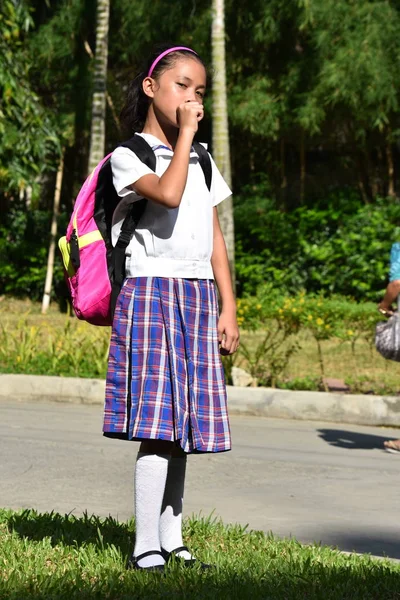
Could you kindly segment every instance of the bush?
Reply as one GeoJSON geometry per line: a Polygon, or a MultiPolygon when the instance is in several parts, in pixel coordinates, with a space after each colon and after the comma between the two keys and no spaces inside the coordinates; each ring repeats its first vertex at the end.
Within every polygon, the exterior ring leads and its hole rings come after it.
{"type": "MultiPolygon", "coordinates": [[[[346,380],[352,392],[399,393],[399,365],[379,357],[374,349],[374,325],[382,318],[373,303],[360,303],[339,296],[307,295],[303,292],[291,297],[273,293],[268,288],[260,289],[258,297],[238,299],[238,320],[242,330],[242,338],[238,353],[223,358],[227,383],[232,385],[232,366],[239,366],[249,372],[259,385],[293,389],[325,389],[325,374],[346,380]]],[[[18,302],[12,309],[5,301],[0,309],[2,315],[0,326],[0,372],[89,377],[105,377],[110,333],[109,328],[95,327],[76,319],[53,314],[46,317],[30,313],[31,304],[18,302]]]]}
{"type": "MultiPolygon", "coordinates": [[[[323,202],[306,205],[291,212],[284,212],[277,207],[266,181],[262,180],[255,184],[245,187],[235,199],[237,296],[256,295],[260,285],[281,293],[297,293],[303,289],[308,293],[341,294],[361,301],[368,300],[377,301],[386,286],[391,243],[400,239],[400,204],[393,200],[376,199],[375,204],[363,205],[354,191],[330,196],[323,202]]],[[[39,300],[42,296],[46,270],[50,220],[50,212],[35,210],[26,211],[25,207],[16,203],[9,212],[1,217],[0,230],[0,293],[39,300]]],[[[60,298],[64,293],[61,261],[57,257],[54,278],[55,295],[60,298]]],[[[59,232],[65,231],[67,216],[66,212],[60,219],[59,232]]]]}
{"type": "Polygon", "coordinates": [[[0,372],[77,377],[104,378],[106,374],[108,350],[109,346],[109,328],[94,328],[85,323],[66,317],[64,326],[60,328],[31,326],[24,318],[18,322],[15,327],[0,325],[0,372]]]}
{"type": "MultiPolygon", "coordinates": [[[[34,300],[40,300],[43,294],[47,263],[51,214],[45,211],[35,210],[27,211],[23,206],[15,206],[3,217],[3,221],[0,225],[0,294],[4,293],[18,297],[28,297],[34,300]]],[[[56,288],[63,282],[64,278],[60,259],[56,257],[54,275],[54,288],[56,288]]],[[[65,229],[64,223],[60,226],[60,230],[65,229]]]]}
{"type": "Polygon", "coordinates": [[[377,300],[386,286],[391,244],[400,238],[400,204],[393,200],[377,199],[374,205],[363,205],[354,193],[331,196],[324,203],[305,206],[288,213],[278,210],[265,182],[244,189],[235,199],[236,249],[236,266],[239,294],[256,294],[259,285],[268,284],[278,290],[295,293],[303,289],[310,293],[340,294],[353,297],[358,300],[377,300]]]}
{"type": "Polygon", "coordinates": [[[283,378],[291,357],[302,347],[298,332],[305,332],[314,339],[318,355],[320,377],[318,381],[305,377],[293,383],[293,389],[300,389],[303,384],[308,389],[324,388],[325,365],[322,341],[336,339],[350,343],[354,355],[357,340],[367,341],[373,349],[375,324],[382,319],[374,303],[358,303],[354,300],[336,295],[327,298],[323,294],[307,295],[303,291],[295,296],[280,295],[275,292],[272,296],[268,287],[264,290],[260,288],[256,297],[238,299],[238,323],[245,330],[253,332],[262,331],[264,336],[255,347],[248,348],[246,344],[241,344],[240,352],[246,363],[246,368],[253,377],[257,379],[259,385],[291,387],[283,378]]]}

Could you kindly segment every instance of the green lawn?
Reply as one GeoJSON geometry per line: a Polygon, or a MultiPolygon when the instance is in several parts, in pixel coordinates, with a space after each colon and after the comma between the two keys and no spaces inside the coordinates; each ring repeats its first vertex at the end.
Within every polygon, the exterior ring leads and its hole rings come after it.
{"type": "MultiPolygon", "coordinates": [[[[345,342],[335,339],[321,341],[325,373],[325,377],[341,379],[349,383],[352,393],[400,394],[400,363],[386,360],[365,340],[360,339],[356,342],[354,352],[349,342],[345,342]]],[[[303,331],[298,334],[301,349],[290,358],[287,369],[281,379],[289,381],[311,379],[317,381],[321,374],[317,346],[310,333],[303,331]]],[[[263,337],[263,333],[250,333],[242,332],[242,339],[251,348],[255,350],[263,337]]],[[[246,369],[246,362],[239,356],[236,360],[236,364],[246,369]]],[[[307,389],[307,383],[303,388],[300,384],[299,389],[307,389]]]]}
{"type": "Polygon", "coordinates": [[[199,557],[214,564],[216,568],[206,573],[174,566],[163,575],[125,571],[124,565],[132,546],[133,523],[119,523],[111,518],[62,516],[54,513],[39,514],[29,510],[17,512],[0,509],[0,598],[5,600],[44,599],[108,599],[113,600],[162,598],[196,600],[262,600],[320,599],[327,600],[394,600],[400,598],[400,566],[387,560],[374,560],[367,556],[344,555],[330,548],[318,546],[303,546],[294,540],[282,541],[259,532],[248,532],[240,526],[224,527],[221,522],[215,522],[210,519],[190,519],[185,522],[185,540],[199,557]]]}

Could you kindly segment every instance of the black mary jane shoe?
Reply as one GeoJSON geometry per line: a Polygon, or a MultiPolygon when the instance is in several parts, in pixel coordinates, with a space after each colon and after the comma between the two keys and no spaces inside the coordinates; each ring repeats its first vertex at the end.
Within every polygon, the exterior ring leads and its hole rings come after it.
{"type": "Polygon", "coordinates": [[[181,546],[169,552],[162,548],[161,549],[161,553],[167,564],[173,562],[180,564],[186,568],[198,567],[202,570],[206,570],[212,568],[212,565],[203,562],[195,558],[187,559],[178,556],[179,553],[185,551],[190,553],[186,546],[181,546]]]}
{"type": "Polygon", "coordinates": [[[157,550],[153,551],[149,551],[142,554],[136,557],[132,554],[130,558],[128,559],[126,567],[129,570],[136,570],[150,572],[164,572],[165,565],[157,565],[146,567],[139,566],[138,562],[142,559],[148,556],[155,555],[161,555],[164,559],[164,554],[160,551],[157,550]]]}

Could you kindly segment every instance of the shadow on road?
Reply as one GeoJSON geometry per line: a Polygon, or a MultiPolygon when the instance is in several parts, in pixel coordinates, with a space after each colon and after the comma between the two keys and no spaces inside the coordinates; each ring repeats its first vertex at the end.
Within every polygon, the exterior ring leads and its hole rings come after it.
{"type": "MultiPolygon", "coordinates": [[[[400,540],[398,534],[398,529],[396,523],[396,529],[392,534],[386,530],[380,534],[378,525],[373,533],[365,534],[361,531],[357,529],[357,523],[353,529],[332,531],[325,530],[320,536],[323,542],[338,550],[347,552],[363,554],[370,554],[374,556],[385,557],[396,559],[400,559],[400,540]]],[[[312,538],[309,541],[316,544],[320,541],[312,538]]]]}
{"type": "MultiPolygon", "coordinates": [[[[387,436],[380,436],[376,435],[337,429],[317,429],[319,437],[328,443],[333,446],[349,449],[384,449],[383,444],[384,440],[393,440],[398,438],[387,436]]],[[[400,431],[398,436],[400,439],[400,431]]]]}

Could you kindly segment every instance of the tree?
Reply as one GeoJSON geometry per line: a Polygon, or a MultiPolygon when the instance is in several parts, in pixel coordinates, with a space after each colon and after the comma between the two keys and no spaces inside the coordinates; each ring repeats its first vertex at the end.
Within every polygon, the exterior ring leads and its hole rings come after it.
{"type": "MultiPolygon", "coordinates": [[[[213,88],[213,107],[212,111],[213,121],[213,154],[215,161],[225,180],[231,188],[232,184],[229,139],[228,113],[226,83],[225,48],[225,27],[224,0],[213,0],[212,5],[213,14],[212,23],[212,59],[214,75],[213,88]]],[[[235,269],[234,265],[235,257],[233,206],[232,196],[219,205],[219,217],[226,244],[230,266],[232,281],[235,287],[235,269]]]]}
{"type": "Polygon", "coordinates": [[[107,74],[108,50],[108,37],[110,5],[109,0],[97,0],[97,20],[95,57],[93,83],[92,112],[90,144],[89,163],[89,172],[91,172],[104,156],[105,150],[105,133],[107,74]]]}
{"type": "Polygon", "coordinates": [[[0,186],[2,199],[6,207],[11,198],[25,194],[26,190],[34,184],[38,187],[43,173],[54,167],[54,158],[59,148],[54,122],[46,111],[39,97],[32,88],[29,78],[29,73],[35,59],[25,49],[25,41],[33,24],[26,2],[10,0],[0,6],[0,162],[0,186]]]}
{"type": "Polygon", "coordinates": [[[380,189],[382,195],[395,196],[393,149],[394,131],[398,136],[400,100],[398,84],[398,74],[400,66],[400,15],[394,4],[386,1],[365,2],[361,0],[328,0],[321,2],[314,0],[298,0],[304,7],[300,24],[301,28],[307,31],[315,52],[319,57],[319,71],[315,85],[310,89],[300,119],[320,133],[328,120],[334,118],[336,130],[352,149],[361,192],[366,201],[370,201],[375,193],[373,181],[377,163],[385,161],[383,178],[388,183],[380,189]],[[381,160],[372,158],[375,153],[383,155],[381,160]],[[320,107],[319,113],[314,109],[320,107]]]}

